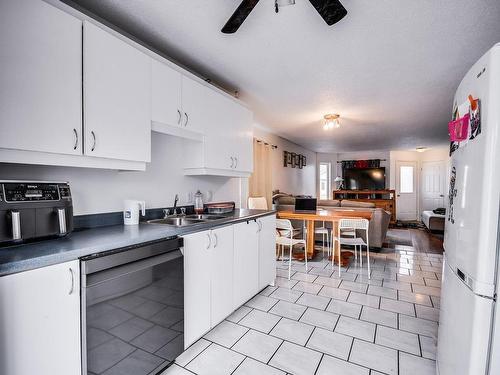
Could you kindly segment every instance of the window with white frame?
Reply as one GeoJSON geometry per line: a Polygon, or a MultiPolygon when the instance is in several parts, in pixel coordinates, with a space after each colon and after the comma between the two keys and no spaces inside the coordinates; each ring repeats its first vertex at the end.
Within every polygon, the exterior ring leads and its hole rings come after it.
{"type": "Polygon", "coordinates": [[[331,186],[331,162],[319,162],[319,199],[325,200],[330,198],[331,186]]]}

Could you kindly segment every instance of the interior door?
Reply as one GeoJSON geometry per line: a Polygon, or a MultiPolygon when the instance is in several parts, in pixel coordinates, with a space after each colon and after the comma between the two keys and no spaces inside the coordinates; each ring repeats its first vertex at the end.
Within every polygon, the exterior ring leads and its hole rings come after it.
{"type": "Polygon", "coordinates": [[[150,149],[151,135],[151,61],[149,57],[140,51],[106,31],[88,22],[84,22],[84,117],[85,139],[85,155],[125,160],[149,162],[151,155],[150,149]]]}
{"type": "Polygon", "coordinates": [[[422,161],[421,178],[421,211],[426,211],[435,209],[439,207],[444,207],[445,183],[445,161],[422,161]]]}
{"type": "Polygon", "coordinates": [[[78,155],[82,153],[81,79],[82,57],[82,21],[42,1],[36,0],[17,0],[15,1],[0,1],[0,85],[0,121],[2,132],[0,139],[0,147],[14,149],[78,155]]]}
{"type": "Polygon", "coordinates": [[[417,161],[396,161],[396,204],[397,211],[396,213],[397,219],[407,221],[416,220],[417,218],[417,161]]]}

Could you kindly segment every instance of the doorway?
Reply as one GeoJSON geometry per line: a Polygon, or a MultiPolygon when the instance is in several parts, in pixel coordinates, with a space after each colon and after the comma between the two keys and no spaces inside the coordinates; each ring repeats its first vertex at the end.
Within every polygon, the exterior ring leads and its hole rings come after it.
{"type": "Polygon", "coordinates": [[[410,221],[417,220],[417,162],[415,161],[396,161],[396,216],[398,220],[410,221]]]}
{"type": "Polygon", "coordinates": [[[421,182],[421,204],[420,211],[431,211],[439,207],[444,207],[445,187],[445,161],[422,161],[421,182]]]}

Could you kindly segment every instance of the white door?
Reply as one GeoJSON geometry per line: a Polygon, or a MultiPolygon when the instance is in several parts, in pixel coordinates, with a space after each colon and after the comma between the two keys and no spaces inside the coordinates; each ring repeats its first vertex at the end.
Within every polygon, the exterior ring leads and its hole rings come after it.
{"type": "Polygon", "coordinates": [[[234,225],[234,260],[233,305],[235,309],[243,304],[257,293],[259,289],[259,252],[258,245],[259,247],[258,232],[259,228],[256,222],[252,220],[234,225]]]}
{"type": "Polygon", "coordinates": [[[417,161],[396,161],[396,206],[397,210],[396,215],[398,220],[417,220],[417,176],[416,172],[417,168],[417,161]]]}
{"type": "Polygon", "coordinates": [[[233,309],[232,297],[233,291],[233,226],[228,226],[212,230],[212,245],[211,274],[211,326],[213,327],[219,323],[225,318],[232,313],[233,309]]]}
{"type": "Polygon", "coordinates": [[[152,62],[152,121],[174,126],[180,126],[184,124],[182,111],[181,100],[182,74],[177,71],[162,63],[153,59],[152,62]]]}
{"type": "Polygon", "coordinates": [[[184,236],[184,331],[185,349],[189,346],[209,330],[211,326],[211,318],[210,320],[211,307],[210,303],[211,297],[210,292],[212,244],[211,231],[204,231],[184,236]]]}
{"type": "Polygon", "coordinates": [[[0,277],[0,374],[19,375],[33,374],[42,375],[67,374],[81,374],[80,297],[79,261],[73,261],[6,276],[0,277]]]}
{"type": "Polygon", "coordinates": [[[445,185],[445,161],[422,161],[421,178],[421,211],[426,211],[435,209],[439,207],[444,207],[445,185]]]}
{"type": "Polygon", "coordinates": [[[42,1],[36,0],[17,0],[15,1],[0,1],[0,132],[0,148],[6,148],[66,154],[82,154],[82,124],[81,95],[82,21],[42,1]]]}
{"type": "Polygon", "coordinates": [[[85,140],[85,154],[100,157],[125,160],[149,162],[151,154],[151,61],[149,57],[130,45],[89,22],[84,22],[84,47],[83,51],[84,63],[84,118],[85,140]]]}
{"type": "Polygon", "coordinates": [[[259,290],[264,288],[269,285],[274,285],[276,274],[276,219],[275,214],[258,219],[261,228],[259,234],[259,290]]]}

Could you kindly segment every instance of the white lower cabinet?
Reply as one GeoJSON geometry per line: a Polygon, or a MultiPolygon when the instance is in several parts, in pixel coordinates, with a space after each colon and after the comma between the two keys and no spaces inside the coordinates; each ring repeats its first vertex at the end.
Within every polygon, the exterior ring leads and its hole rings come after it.
{"type": "Polygon", "coordinates": [[[275,215],[272,215],[257,219],[260,228],[259,235],[259,291],[269,285],[274,285],[276,274],[276,219],[275,215]]]}
{"type": "Polygon", "coordinates": [[[192,344],[266,286],[275,282],[275,244],[274,240],[275,222],[275,215],[270,215],[262,218],[184,236],[184,339],[186,348],[192,344]]]}
{"type": "Polygon", "coordinates": [[[79,261],[74,261],[0,277],[0,374],[17,375],[35,374],[40,375],[69,374],[76,375],[81,374],[80,298],[80,284],[79,261]]]}
{"type": "Polygon", "coordinates": [[[245,222],[234,225],[234,274],[233,305],[235,309],[243,304],[252,297],[259,291],[259,284],[258,280],[259,276],[259,224],[254,220],[245,222]]]}

